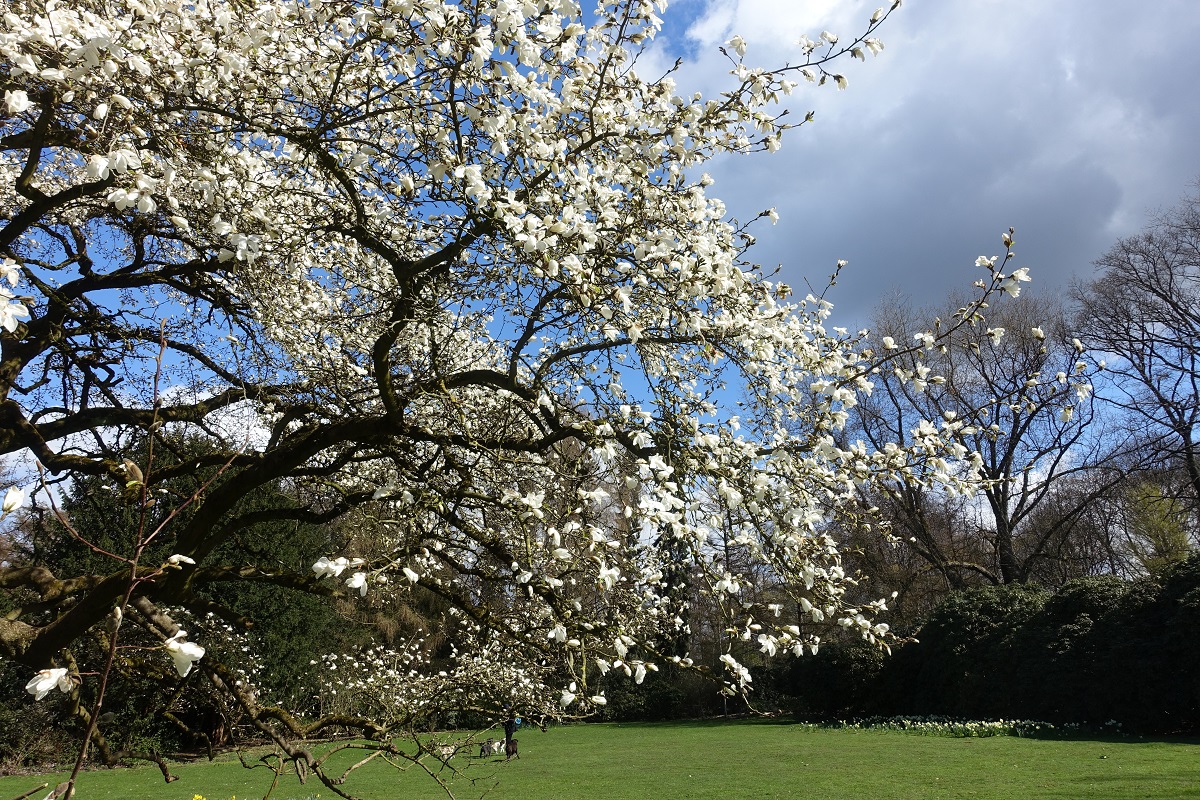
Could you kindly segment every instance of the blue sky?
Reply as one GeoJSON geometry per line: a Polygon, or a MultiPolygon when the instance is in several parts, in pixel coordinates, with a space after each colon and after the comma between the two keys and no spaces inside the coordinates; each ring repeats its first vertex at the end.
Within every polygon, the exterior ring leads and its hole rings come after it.
{"type": "MultiPolygon", "coordinates": [[[[916,305],[934,304],[980,277],[974,257],[1000,252],[1000,234],[1011,225],[1017,229],[1017,266],[1029,266],[1035,292],[1062,293],[1073,279],[1087,279],[1093,262],[1119,238],[1136,233],[1156,210],[1171,206],[1194,189],[1200,165],[1200,3],[1190,0],[907,0],[879,32],[887,48],[876,58],[844,64],[848,90],[804,86],[787,102],[796,117],[814,109],[817,122],[787,136],[780,153],[721,161],[708,167],[718,182],[712,190],[743,220],[768,207],[777,206],[781,222],[759,226],[755,260],[783,268],[782,279],[803,288],[806,278],[819,289],[839,257],[850,263],[832,294],[837,324],[863,325],[876,305],[901,293],[916,305]]],[[[681,53],[687,62],[678,79],[680,92],[719,92],[728,66],[716,48],[736,32],[747,40],[749,65],[776,66],[800,58],[795,42],[803,32],[815,38],[824,28],[851,39],[882,0],[677,0],[666,10],[657,55],[665,64],[681,53]]]]}

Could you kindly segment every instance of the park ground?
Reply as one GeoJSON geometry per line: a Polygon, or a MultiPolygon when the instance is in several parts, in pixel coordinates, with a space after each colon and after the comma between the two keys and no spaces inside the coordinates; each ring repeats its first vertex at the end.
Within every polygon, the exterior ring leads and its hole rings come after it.
{"type": "MultiPolygon", "coordinates": [[[[460,753],[441,774],[456,798],[487,797],[491,800],[641,798],[683,800],[687,798],[888,798],[911,800],[930,798],[1039,798],[1133,800],[1200,797],[1200,762],[1196,740],[1148,740],[1129,738],[1034,739],[1005,736],[970,738],[868,729],[829,729],[772,721],[650,724],[595,724],[552,727],[545,734],[530,728],[519,733],[521,758],[510,762],[460,753]]],[[[263,798],[273,778],[265,767],[246,770],[231,753],[212,761],[200,760],[172,766],[181,780],[165,785],[155,767],[88,772],[80,779],[77,800],[193,800],[198,793],[208,800],[263,798]]],[[[354,795],[370,800],[448,797],[431,778],[415,769],[401,773],[387,766],[373,766],[355,775],[348,787],[354,795]]],[[[285,775],[270,797],[285,800],[337,797],[328,788],[312,782],[301,787],[294,775],[285,775]]],[[[14,797],[44,781],[54,785],[55,777],[10,776],[0,779],[0,800],[14,797]]]]}

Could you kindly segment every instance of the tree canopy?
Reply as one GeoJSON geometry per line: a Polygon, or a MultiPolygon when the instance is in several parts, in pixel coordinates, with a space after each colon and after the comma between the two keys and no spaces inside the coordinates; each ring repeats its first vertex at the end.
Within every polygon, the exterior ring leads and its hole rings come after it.
{"type": "MultiPolygon", "coordinates": [[[[338,725],[372,736],[371,748],[400,755],[390,737],[423,714],[517,703],[547,713],[583,713],[607,702],[595,679],[615,669],[638,681],[665,660],[688,668],[687,655],[656,648],[687,624],[677,570],[714,599],[733,635],[722,658],[732,692],[751,684],[733,643],[770,655],[816,648],[820,638],[800,622],[839,622],[875,642],[889,639],[848,576],[827,523],[855,511],[858,486],[919,471],[950,491],[969,491],[975,479],[951,420],[923,421],[905,443],[847,443],[838,435],[875,365],[858,338],[828,327],[829,304],[816,295],[797,300],[746,254],[753,237],[708,190],[707,160],[776,147],[792,123],[776,103],[801,81],[842,85],[833,61],[882,49],[874,34],[891,10],[879,9],[852,40],[829,33],[798,44],[796,64],[770,70],[744,65],[741,37],[729,41],[730,88],[711,100],[677,89],[673,71],[647,79],[639,66],[664,4],[625,0],[584,8],[571,0],[254,1],[88,0],[66,4],[11,1],[0,21],[0,182],[5,289],[0,326],[0,450],[39,464],[22,489],[40,492],[42,508],[79,482],[120,495],[136,517],[122,541],[93,542],[65,509],[55,509],[60,532],[101,558],[70,574],[15,557],[0,567],[11,610],[0,621],[0,654],[29,668],[37,693],[68,692],[93,736],[107,668],[80,671],[73,652],[92,639],[114,660],[131,625],[185,681],[204,675],[292,758],[337,787],[296,741],[338,725]],[[452,642],[437,661],[421,635],[357,662],[396,687],[388,714],[371,719],[348,706],[303,719],[267,702],[202,645],[206,615],[246,624],[207,589],[234,580],[371,603],[409,596],[452,642]],[[311,566],[237,557],[241,533],[264,524],[340,522],[328,551],[311,566]],[[775,576],[777,595],[748,601],[740,571],[712,550],[711,497],[739,513],[734,541],[746,562],[775,576]],[[179,441],[201,441],[184,459],[164,456],[179,441]],[[184,492],[178,479],[203,474],[184,492]]],[[[983,294],[1023,280],[984,258],[983,294]]],[[[955,321],[967,325],[984,306],[974,302],[955,321]]]]}

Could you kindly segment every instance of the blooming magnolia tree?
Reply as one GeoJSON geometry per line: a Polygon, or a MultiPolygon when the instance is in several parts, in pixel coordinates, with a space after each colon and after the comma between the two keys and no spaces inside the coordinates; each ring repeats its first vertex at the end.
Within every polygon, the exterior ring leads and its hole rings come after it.
{"type": "MultiPolygon", "coordinates": [[[[666,3],[479,0],[210,2],[81,0],[67,4],[11,0],[0,22],[0,181],[5,288],[0,383],[0,449],[41,465],[27,491],[80,475],[104,476],[143,517],[127,547],[104,550],[112,571],[61,576],[35,560],[0,565],[0,587],[17,600],[0,622],[0,654],[29,668],[32,694],[70,693],[84,721],[95,720],[108,668],[123,664],[120,630],[152,638],[179,679],[213,681],[304,770],[345,791],[297,741],[337,725],[368,734],[375,752],[405,755],[391,737],[424,708],[521,706],[574,715],[605,702],[594,677],[613,669],[639,680],[662,661],[655,646],[687,623],[673,588],[681,558],[719,602],[731,631],[767,655],[817,647],[795,619],[741,601],[741,577],[706,546],[716,522],[704,513],[706,497],[738,510],[737,546],[771,571],[806,619],[839,621],[883,641],[888,631],[848,598],[852,584],[824,527],[866,482],[962,454],[940,425],[924,424],[903,448],[838,445],[840,431],[873,366],[853,338],[827,328],[828,304],[811,296],[797,302],[744,256],[751,237],[710,194],[704,162],[726,154],[775,149],[790,123],[776,103],[800,82],[845,84],[830,62],[882,49],[873,32],[891,10],[879,9],[851,42],[827,32],[797,45],[797,65],[769,71],[743,65],[744,41],[729,41],[730,88],[712,100],[678,90],[670,73],[649,80],[637,67],[666,3]],[[427,674],[428,655],[412,647],[368,657],[398,700],[373,720],[350,708],[305,720],[266,703],[222,661],[179,632],[182,615],[220,614],[203,590],[230,579],[369,600],[382,593],[436,597],[456,667],[427,674]],[[246,566],[217,556],[242,530],[269,519],[329,522],[350,513],[372,530],[310,565],[246,566]],[[212,443],[191,461],[159,466],[153,444],[186,433],[212,443]],[[91,636],[105,644],[109,664],[95,676],[77,666],[72,650],[91,636]],[[245,498],[264,485],[288,485],[299,502],[250,509],[245,498]],[[187,497],[158,492],[169,480],[200,469],[216,476],[187,497]],[[151,439],[150,453],[135,464],[126,443],[134,432],[151,439]],[[734,391],[750,400],[738,417],[728,413],[734,391]]],[[[732,690],[746,689],[752,676],[731,650],[722,658],[732,690]]],[[[950,488],[967,489],[969,469],[931,469],[950,488]]],[[[1010,278],[989,266],[992,291],[1010,278]]],[[[61,525],[97,550],[61,513],[61,525]]]]}

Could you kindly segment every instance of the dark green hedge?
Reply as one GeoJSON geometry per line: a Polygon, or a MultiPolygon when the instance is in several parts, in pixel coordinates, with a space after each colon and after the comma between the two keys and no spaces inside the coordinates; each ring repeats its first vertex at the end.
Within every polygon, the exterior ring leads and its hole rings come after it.
{"type": "Polygon", "coordinates": [[[916,634],[919,641],[902,646],[888,659],[857,641],[826,646],[817,657],[798,661],[779,675],[781,693],[791,696],[794,710],[815,716],[932,715],[979,719],[1029,719],[1102,725],[1113,719],[1130,731],[1160,734],[1197,734],[1200,726],[1200,556],[1194,556],[1154,580],[1126,581],[1110,577],[1076,579],[1055,592],[1029,586],[996,586],[960,593],[940,604],[916,634]]]}

